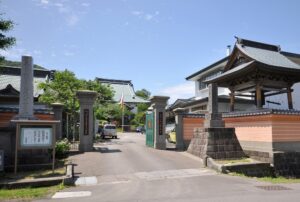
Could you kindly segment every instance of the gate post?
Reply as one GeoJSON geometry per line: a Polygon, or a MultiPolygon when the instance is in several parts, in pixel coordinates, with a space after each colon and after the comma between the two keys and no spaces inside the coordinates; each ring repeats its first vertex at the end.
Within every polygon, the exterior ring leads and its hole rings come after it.
{"type": "Polygon", "coordinates": [[[185,145],[183,137],[183,117],[184,109],[182,108],[177,108],[172,111],[175,113],[175,123],[176,139],[176,149],[179,150],[183,150],[185,149],[185,145]]]}
{"type": "Polygon", "coordinates": [[[165,114],[165,109],[167,105],[167,100],[168,102],[169,97],[165,96],[154,96],[150,98],[150,100],[152,104],[154,116],[154,148],[159,149],[165,150],[166,148],[166,142],[165,127],[166,123],[165,114]]]}
{"type": "Polygon", "coordinates": [[[80,122],[79,141],[80,139],[79,147],[79,151],[81,152],[85,152],[92,151],[93,149],[94,126],[93,117],[94,119],[93,112],[93,105],[96,98],[97,92],[94,91],[82,90],[81,91],[77,91],[76,95],[79,100],[80,106],[80,122]]]}

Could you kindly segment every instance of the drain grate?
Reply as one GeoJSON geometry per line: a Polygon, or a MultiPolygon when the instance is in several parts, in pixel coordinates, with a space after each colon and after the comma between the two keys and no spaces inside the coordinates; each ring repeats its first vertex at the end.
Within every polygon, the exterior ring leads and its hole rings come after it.
{"type": "Polygon", "coordinates": [[[292,189],[283,186],[275,185],[268,185],[266,186],[256,186],[257,188],[262,189],[268,191],[277,191],[286,190],[290,190],[292,189]]]}

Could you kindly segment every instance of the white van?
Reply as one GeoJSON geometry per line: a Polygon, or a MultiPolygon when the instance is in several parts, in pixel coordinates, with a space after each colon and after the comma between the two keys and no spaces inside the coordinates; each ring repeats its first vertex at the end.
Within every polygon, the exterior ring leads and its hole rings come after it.
{"type": "Polygon", "coordinates": [[[101,137],[104,138],[109,137],[117,139],[117,135],[116,126],[113,124],[105,124],[102,131],[101,137]]]}

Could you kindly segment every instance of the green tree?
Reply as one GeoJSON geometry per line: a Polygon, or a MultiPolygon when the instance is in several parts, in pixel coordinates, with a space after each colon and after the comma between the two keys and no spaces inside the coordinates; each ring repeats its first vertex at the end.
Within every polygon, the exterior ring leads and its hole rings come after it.
{"type": "MultiPolygon", "coordinates": [[[[145,123],[146,116],[146,112],[150,106],[150,103],[141,103],[137,105],[137,113],[134,118],[133,123],[136,125],[144,125],[145,123]]],[[[136,95],[143,98],[147,100],[150,98],[151,94],[148,90],[144,89],[142,89],[137,91],[136,90],[136,95]]]]}
{"type": "Polygon", "coordinates": [[[39,101],[49,104],[56,102],[60,102],[60,103],[64,104],[64,111],[70,114],[70,124],[72,125],[71,130],[74,134],[75,130],[76,118],[76,114],[79,109],[79,103],[76,97],[76,92],[83,89],[92,90],[98,92],[98,96],[96,102],[99,106],[101,103],[105,105],[107,101],[112,99],[113,93],[111,89],[107,87],[102,85],[96,81],[87,80],[80,80],[76,77],[74,73],[68,70],[62,71],[56,71],[54,74],[54,78],[52,81],[48,81],[44,83],[39,83],[39,88],[43,89],[44,93],[39,97],[39,101]]]}
{"type": "MultiPolygon", "coordinates": [[[[101,105],[101,106],[96,108],[95,113],[96,118],[99,120],[103,120],[113,122],[111,121],[116,121],[120,124],[122,120],[122,109],[118,103],[108,103],[110,104],[101,105]]],[[[124,111],[124,116],[127,117],[131,116],[133,115],[131,111],[129,111],[125,106],[124,111]]]]}
{"type": "MultiPolygon", "coordinates": [[[[2,14],[0,14],[0,49],[5,50],[9,48],[13,45],[15,44],[16,40],[14,37],[9,37],[4,34],[5,33],[9,31],[14,27],[14,23],[10,20],[6,20],[2,18],[2,14]]],[[[3,61],[4,59],[4,57],[0,55],[0,61],[3,61]]]]}
{"type": "Polygon", "coordinates": [[[135,92],[136,95],[145,99],[149,99],[151,94],[148,90],[144,89],[142,89],[135,92]]]}

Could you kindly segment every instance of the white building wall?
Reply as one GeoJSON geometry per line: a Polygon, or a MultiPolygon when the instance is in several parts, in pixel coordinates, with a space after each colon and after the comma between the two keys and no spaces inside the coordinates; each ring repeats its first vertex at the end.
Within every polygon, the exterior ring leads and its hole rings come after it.
{"type": "MultiPolygon", "coordinates": [[[[202,99],[208,97],[208,88],[203,89],[199,90],[199,83],[197,80],[195,83],[195,90],[196,88],[195,96],[197,100],[200,99],[202,99]]],[[[218,95],[229,95],[230,92],[228,88],[224,88],[220,87],[218,89],[218,95]]]]}
{"type": "MultiPolygon", "coordinates": [[[[280,103],[280,105],[269,103],[265,102],[267,103],[264,105],[264,108],[281,109],[288,109],[288,107],[287,94],[285,93],[282,94],[269,97],[266,98],[266,101],[269,101],[276,102],[280,103]]],[[[293,105],[294,109],[299,110],[300,110],[300,83],[296,83],[298,84],[293,84],[295,85],[291,88],[295,91],[292,93],[293,105]]]]}

